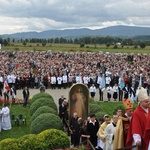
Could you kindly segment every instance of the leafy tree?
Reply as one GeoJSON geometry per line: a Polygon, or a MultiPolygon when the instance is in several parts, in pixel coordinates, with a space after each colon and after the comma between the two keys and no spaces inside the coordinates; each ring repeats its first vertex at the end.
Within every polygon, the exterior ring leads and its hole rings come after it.
{"type": "Polygon", "coordinates": [[[80,46],[82,49],[84,47],[84,43],[81,43],[80,46]]]}
{"type": "Polygon", "coordinates": [[[116,43],[114,46],[114,49],[117,49],[118,47],[116,43]]]}
{"type": "Polygon", "coordinates": [[[107,43],[106,45],[107,49],[110,45],[110,43],[107,43]]]}
{"type": "Polygon", "coordinates": [[[79,44],[79,39],[77,38],[74,39],[74,44],[79,44]]]}
{"type": "Polygon", "coordinates": [[[122,40],[122,44],[125,45],[133,45],[133,40],[130,38],[122,40]]]}
{"type": "Polygon", "coordinates": [[[8,36],[7,40],[9,44],[10,41],[10,38],[8,36]]]}
{"type": "Polygon", "coordinates": [[[54,41],[54,43],[59,43],[59,38],[55,38],[54,41]]]}
{"type": "Polygon", "coordinates": [[[9,44],[7,40],[5,38],[3,42],[4,46],[7,46],[9,44]]]}
{"type": "Polygon", "coordinates": [[[27,42],[25,41],[23,41],[23,45],[26,46],[27,44],[27,42]]]}
{"type": "Polygon", "coordinates": [[[142,43],[141,41],[140,46],[142,49],[146,47],[145,43],[143,41],[142,43]]]}
{"type": "Polygon", "coordinates": [[[134,48],[137,49],[139,47],[136,45],[134,45],[134,48]]]}
{"type": "Polygon", "coordinates": [[[42,42],[42,46],[45,47],[46,46],[46,42],[42,42]]]}
{"type": "Polygon", "coordinates": [[[29,42],[29,39],[26,38],[25,41],[28,42],[29,42]]]}
{"type": "Polygon", "coordinates": [[[0,36],[0,42],[2,45],[3,41],[3,40],[0,36]]]}

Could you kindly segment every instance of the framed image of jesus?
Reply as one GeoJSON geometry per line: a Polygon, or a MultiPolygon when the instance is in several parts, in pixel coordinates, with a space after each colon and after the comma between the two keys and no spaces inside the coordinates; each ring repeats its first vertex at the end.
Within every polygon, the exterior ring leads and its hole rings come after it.
{"type": "Polygon", "coordinates": [[[69,118],[71,118],[72,117],[74,112],[77,112],[79,118],[80,116],[82,119],[86,119],[88,117],[89,111],[89,90],[87,86],[81,83],[76,83],[78,84],[73,84],[70,89],[69,92],[69,118]]]}

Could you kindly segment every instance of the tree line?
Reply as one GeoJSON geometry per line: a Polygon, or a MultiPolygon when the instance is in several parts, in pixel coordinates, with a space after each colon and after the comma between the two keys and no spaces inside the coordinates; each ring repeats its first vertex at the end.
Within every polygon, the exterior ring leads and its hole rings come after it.
{"type": "Polygon", "coordinates": [[[22,39],[17,40],[14,38],[12,39],[8,38],[4,38],[0,37],[0,43],[5,46],[9,46],[10,43],[20,42],[21,43],[25,46],[28,44],[26,43],[42,43],[42,46],[46,46],[47,42],[48,43],[54,44],[52,43],[61,44],[80,44],[81,47],[84,47],[85,44],[94,44],[96,48],[96,44],[105,45],[106,45],[107,48],[112,45],[114,45],[114,48],[117,47],[118,42],[120,44],[122,48],[125,46],[134,46],[136,49],[138,45],[139,46],[142,48],[145,48],[146,44],[148,47],[150,44],[150,40],[137,40],[133,38],[127,38],[113,37],[109,36],[103,37],[94,37],[86,36],[88,37],[71,38],[67,38],[59,37],[46,39],[40,38],[24,38],[26,39],[20,38],[22,39]]]}

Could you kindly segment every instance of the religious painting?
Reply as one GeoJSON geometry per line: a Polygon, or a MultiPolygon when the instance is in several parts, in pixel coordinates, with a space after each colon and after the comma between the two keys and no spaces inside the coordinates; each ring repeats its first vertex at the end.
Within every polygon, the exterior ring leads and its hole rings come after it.
{"type": "Polygon", "coordinates": [[[89,111],[89,90],[87,86],[81,83],[75,83],[77,84],[73,84],[70,89],[69,92],[69,118],[71,118],[72,117],[74,112],[77,112],[79,118],[80,116],[82,119],[86,119],[88,117],[89,111]]]}

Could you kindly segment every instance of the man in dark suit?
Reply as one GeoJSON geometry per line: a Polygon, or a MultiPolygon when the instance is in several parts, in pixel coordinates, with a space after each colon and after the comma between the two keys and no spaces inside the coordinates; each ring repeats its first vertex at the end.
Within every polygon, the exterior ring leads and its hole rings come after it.
{"type": "Polygon", "coordinates": [[[23,107],[26,107],[28,102],[29,96],[30,92],[29,94],[29,89],[26,87],[24,87],[23,92],[23,98],[24,100],[23,107]]]}
{"type": "Polygon", "coordinates": [[[89,136],[90,134],[90,140],[93,146],[96,147],[97,145],[97,133],[99,129],[99,123],[97,119],[96,118],[95,114],[91,114],[93,115],[90,115],[90,119],[87,124],[87,132],[89,136]]]}
{"type": "Polygon", "coordinates": [[[77,113],[75,112],[74,112],[72,117],[70,118],[69,127],[71,138],[71,144],[75,143],[74,142],[73,136],[74,138],[73,134],[75,126],[75,125],[77,122],[78,118],[79,118],[77,113]]]}
{"type": "Polygon", "coordinates": [[[65,128],[66,126],[67,128],[66,123],[66,119],[65,121],[66,117],[65,119],[66,115],[67,109],[68,104],[67,106],[67,101],[65,100],[63,101],[62,102],[62,103],[59,107],[59,117],[61,118],[65,128]]]}

